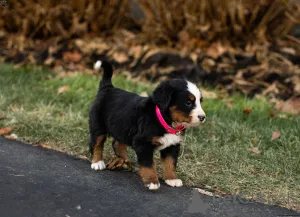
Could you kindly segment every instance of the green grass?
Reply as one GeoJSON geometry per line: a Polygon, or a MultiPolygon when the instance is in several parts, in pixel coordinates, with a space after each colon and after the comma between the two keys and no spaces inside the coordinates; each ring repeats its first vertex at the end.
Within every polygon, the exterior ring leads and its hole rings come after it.
{"type": "MultiPolygon", "coordinates": [[[[264,100],[251,100],[242,96],[235,96],[227,99],[205,99],[203,105],[208,117],[206,124],[201,127],[188,129],[179,159],[178,172],[179,177],[183,179],[184,183],[191,186],[203,186],[231,193],[244,193],[249,196],[259,197],[260,194],[269,195],[268,201],[299,210],[300,198],[300,116],[288,116],[288,118],[270,117],[269,113],[273,108],[264,100]],[[280,138],[272,141],[271,137],[274,130],[279,130],[281,134],[280,138]],[[252,108],[253,112],[248,115],[243,114],[243,108],[252,108]],[[233,108],[227,106],[224,100],[232,100],[233,108]],[[258,154],[250,150],[257,146],[262,153],[258,154]],[[289,193],[290,198],[288,203],[286,198],[289,193]]],[[[88,110],[95,96],[99,82],[99,77],[80,74],[70,78],[59,79],[49,72],[33,67],[27,67],[15,70],[11,65],[0,64],[0,114],[8,117],[0,121],[0,128],[7,127],[12,127],[15,134],[22,140],[27,142],[48,144],[54,148],[75,155],[88,155],[88,110]],[[70,85],[70,90],[61,94],[57,93],[58,88],[65,85],[70,85]]],[[[139,93],[144,91],[151,93],[153,86],[141,84],[128,80],[124,77],[118,76],[113,79],[114,86],[139,93]]],[[[112,155],[110,144],[106,145],[106,160],[112,155]]],[[[130,157],[134,159],[133,151],[130,157]]]]}

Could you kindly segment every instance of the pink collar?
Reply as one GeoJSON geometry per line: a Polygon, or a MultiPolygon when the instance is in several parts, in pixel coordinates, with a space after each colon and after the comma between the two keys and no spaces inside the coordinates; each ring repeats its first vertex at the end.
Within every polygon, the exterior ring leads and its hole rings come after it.
{"type": "Polygon", "coordinates": [[[156,108],[156,114],[161,124],[165,129],[168,133],[173,134],[178,134],[176,135],[180,134],[180,132],[184,130],[187,127],[180,125],[175,128],[177,129],[175,129],[167,124],[163,117],[162,116],[162,115],[159,108],[158,107],[157,105],[156,108]]]}

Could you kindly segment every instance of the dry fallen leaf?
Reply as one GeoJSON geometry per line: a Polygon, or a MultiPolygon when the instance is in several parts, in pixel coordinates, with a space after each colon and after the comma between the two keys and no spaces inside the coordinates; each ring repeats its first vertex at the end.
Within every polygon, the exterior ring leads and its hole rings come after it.
{"type": "Polygon", "coordinates": [[[18,108],[18,107],[15,106],[17,105],[10,105],[9,107],[11,111],[15,111],[20,112],[24,111],[23,107],[18,108]]]}
{"type": "Polygon", "coordinates": [[[251,149],[252,152],[258,154],[260,154],[262,152],[258,149],[260,148],[255,147],[251,149]]]}
{"type": "Polygon", "coordinates": [[[38,145],[44,148],[51,149],[52,149],[52,147],[46,144],[40,144],[38,145]]]}
{"type": "Polygon", "coordinates": [[[85,155],[79,155],[79,158],[83,159],[87,159],[89,158],[85,155]]]}
{"type": "Polygon", "coordinates": [[[202,89],[201,92],[205,100],[206,99],[216,99],[217,98],[217,94],[215,92],[206,90],[204,89],[202,89]]]}
{"type": "Polygon", "coordinates": [[[178,33],[179,40],[183,43],[187,43],[189,41],[190,37],[189,33],[186,31],[182,31],[178,33]]]}
{"type": "Polygon", "coordinates": [[[245,108],[243,111],[244,114],[248,115],[253,111],[252,108],[245,108]]]}
{"type": "Polygon", "coordinates": [[[47,58],[44,62],[45,65],[51,65],[55,62],[55,58],[51,56],[47,58]]]}
{"type": "Polygon", "coordinates": [[[270,117],[275,117],[275,112],[274,111],[270,111],[270,113],[269,111],[270,117]]]}
{"type": "Polygon", "coordinates": [[[277,109],[281,111],[294,114],[300,114],[300,98],[291,98],[290,100],[284,101],[280,101],[276,102],[276,109],[277,109]]]}
{"type": "Polygon", "coordinates": [[[300,76],[298,75],[296,75],[292,77],[291,80],[293,83],[294,85],[294,89],[293,87],[294,91],[295,95],[296,95],[300,96],[300,76]]]}
{"type": "Polygon", "coordinates": [[[281,91],[279,91],[277,82],[274,82],[274,83],[264,90],[263,89],[262,94],[266,96],[266,95],[270,94],[274,93],[272,94],[277,94],[281,91]]]}
{"type": "Polygon", "coordinates": [[[284,113],[282,114],[278,114],[277,117],[283,119],[288,119],[288,115],[284,113]]]}
{"type": "Polygon", "coordinates": [[[278,130],[276,131],[274,131],[272,135],[272,140],[278,139],[280,136],[280,131],[278,130]]]}
{"type": "Polygon", "coordinates": [[[66,62],[72,62],[76,63],[80,61],[82,58],[82,54],[81,54],[77,51],[73,52],[67,52],[63,53],[63,60],[66,62]]]}
{"type": "Polygon", "coordinates": [[[122,64],[128,61],[129,61],[129,57],[124,53],[119,52],[115,52],[112,56],[113,59],[120,64],[122,64]]]}
{"type": "Polygon", "coordinates": [[[211,192],[198,188],[195,188],[199,191],[198,192],[204,195],[210,196],[214,196],[215,195],[211,192]]]}
{"type": "Polygon", "coordinates": [[[66,85],[65,86],[59,87],[58,90],[58,94],[61,94],[65,92],[70,90],[70,86],[66,85]]]}
{"type": "Polygon", "coordinates": [[[209,56],[215,59],[216,59],[220,56],[226,52],[226,48],[220,43],[213,43],[207,50],[207,56],[209,56]]]}
{"type": "Polygon", "coordinates": [[[233,103],[232,105],[231,101],[227,101],[225,102],[226,104],[229,108],[233,108],[233,103]]]}
{"type": "Polygon", "coordinates": [[[56,77],[59,78],[70,78],[76,76],[76,73],[75,73],[71,71],[61,71],[63,72],[59,72],[56,77]]]}
{"type": "Polygon", "coordinates": [[[281,51],[288,54],[295,55],[296,55],[296,53],[295,49],[288,47],[284,47],[280,49],[282,50],[281,51]]]}
{"type": "Polygon", "coordinates": [[[0,135],[4,135],[10,133],[8,132],[12,131],[12,128],[1,128],[0,131],[0,135]]]}
{"type": "Polygon", "coordinates": [[[145,92],[141,92],[140,95],[140,96],[144,97],[148,97],[148,96],[147,92],[143,91],[145,92]]]}
{"type": "Polygon", "coordinates": [[[33,144],[36,146],[41,146],[43,148],[52,150],[60,152],[66,152],[64,150],[57,148],[47,144],[39,143],[37,144],[33,144]]]}
{"type": "Polygon", "coordinates": [[[17,139],[18,138],[16,134],[11,134],[9,135],[4,135],[5,138],[10,139],[17,139]]]}

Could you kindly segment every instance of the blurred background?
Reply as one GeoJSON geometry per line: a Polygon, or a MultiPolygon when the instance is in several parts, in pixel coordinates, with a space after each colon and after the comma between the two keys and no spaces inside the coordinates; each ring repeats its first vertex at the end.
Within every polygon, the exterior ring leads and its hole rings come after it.
{"type": "Polygon", "coordinates": [[[183,75],[195,82],[200,82],[219,88],[228,93],[239,92],[252,96],[260,94],[285,100],[300,96],[300,38],[300,1],[294,0],[172,0],[76,0],[69,1],[44,0],[2,0],[0,8],[0,61],[21,65],[26,64],[36,64],[49,66],[57,72],[61,71],[65,72],[80,71],[90,72],[95,61],[103,58],[111,60],[117,69],[143,81],[152,82],[183,75]]]}

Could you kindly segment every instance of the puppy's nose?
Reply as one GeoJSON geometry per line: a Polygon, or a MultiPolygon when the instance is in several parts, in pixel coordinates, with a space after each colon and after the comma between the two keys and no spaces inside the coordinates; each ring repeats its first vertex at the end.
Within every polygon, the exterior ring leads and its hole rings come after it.
{"type": "Polygon", "coordinates": [[[198,117],[201,122],[203,122],[205,119],[206,118],[205,115],[199,115],[198,117]]]}

